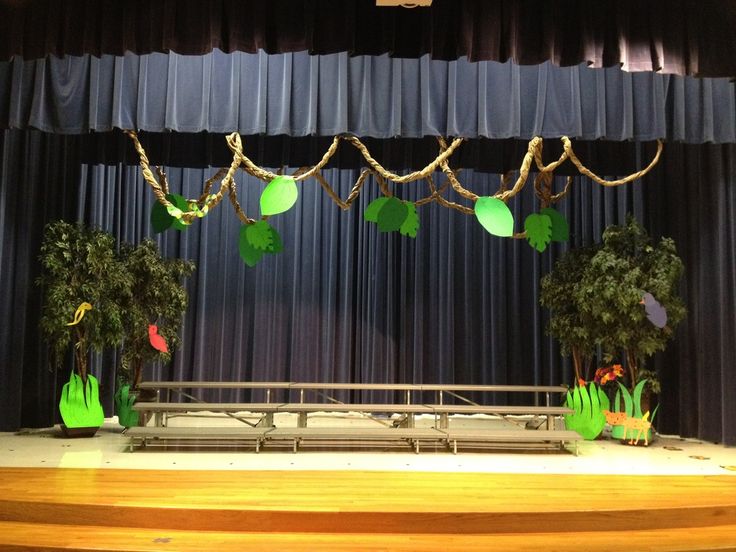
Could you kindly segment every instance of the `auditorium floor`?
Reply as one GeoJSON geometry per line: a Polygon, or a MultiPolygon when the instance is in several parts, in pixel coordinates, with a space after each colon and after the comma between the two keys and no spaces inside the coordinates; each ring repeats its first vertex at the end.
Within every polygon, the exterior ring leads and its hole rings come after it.
{"type": "MultiPolygon", "coordinates": [[[[63,437],[58,427],[43,429],[23,430],[16,433],[0,433],[0,467],[45,467],[143,469],[272,470],[351,470],[513,473],[663,475],[736,475],[736,448],[671,436],[657,436],[649,447],[629,447],[608,439],[580,443],[578,456],[565,452],[535,452],[490,450],[476,451],[460,451],[456,456],[442,448],[424,447],[419,454],[403,450],[370,448],[329,450],[309,449],[294,453],[283,450],[264,450],[257,454],[251,449],[213,448],[151,448],[130,452],[127,439],[114,418],[107,421],[93,438],[69,439],[63,437]]],[[[324,416],[309,423],[327,425],[348,423],[363,425],[376,422],[349,416],[324,416]]],[[[479,416],[454,418],[452,423],[462,426],[510,423],[479,416]]],[[[200,417],[184,417],[171,420],[170,425],[211,425],[214,420],[200,417]]],[[[226,426],[239,422],[229,419],[219,419],[215,422],[226,426]]],[[[418,419],[417,425],[431,424],[431,420],[418,419]]],[[[277,419],[275,424],[292,422],[277,419]]]]}

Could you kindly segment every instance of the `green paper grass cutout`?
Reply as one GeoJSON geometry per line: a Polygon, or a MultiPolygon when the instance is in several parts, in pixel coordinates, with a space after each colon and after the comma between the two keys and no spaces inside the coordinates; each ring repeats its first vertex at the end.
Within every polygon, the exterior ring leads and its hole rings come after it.
{"type": "Polygon", "coordinates": [[[399,230],[408,216],[409,209],[404,202],[392,196],[381,208],[378,213],[377,222],[380,232],[390,232],[399,230]]]}
{"type": "Polygon", "coordinates": [[[552,222],[551,241],[558,242],[565,242],[569,241],[569,227],[567,221],[563,215],[553,208],[548,207],[541,210],[540,214],[548,216],[552,222]]]}
{"type": "MultiPolygon", "coordinates": [[[[619,383],[619,389],[616,394],[614,404],[614,412],[620,412],[619,404],[621,399],[623,399],[624,405],[624,411],[627,417],[637,418],[641,419],[643,415],[641,408],[641,396],[647,380],[643,378],[635,387],[632,395],[626,387],[619,383]]],[[[612,426],[611,436],[616,439],[628,439],[636,436],[631,433],[627,434],[625,427],[621,425],[612,426]]],[[[649,420],[653,424],[658,409],[658,405],[652,413],[649,420]]],[[[651,429],[646,439],[651,441],[651,429]]]]}
{"type": "Polygon", "coordinates": [[[104,421],[104,414],[99,399],[99,384],[97,379],[88,373],[86,386],[82,383],[82,379],[76,372],[72,372],[69,381],[63,386],[59,405],[60,414],[67,428],[90,427],[100,427],[104,421]]]}
{"type": "Polygon", "coordinates": [[[171,227],[180,231],[186,229],[189,224],[179,219],[184,212],[191,210],[186,198],[178,194],[168,194],[164,197],[174,206],[168,207],[163,205],[156,200],[151,211],[150,220],[155,233],[160,233],[171,227]]]}
{"type": "Polygon", "coordinates": [[[260,207],[262,215],[267,216],[278,214],[289,210],[296,202],[298,198],[298,190],[294,178],[290,176],[278,176],[269,183],[263,191],[260,198],[260,207]]]}
{"type": "Polygon", "coordinates": [[[251,246],[258,250],[267,251],[271,249],[273,245],[273,238],[270,225],[266,221],[262,220],[250,225],[246,225],[246,233],[247,239],[251,246]]]}
{"type": "Polygon", "coordinates": [[[605,393],[594,383],[590,383],[588,387],[582,386],[576,386],[572,391],[568,391],[565,406],[574,410],[574,414],[566,414],[564,417],[566,428],[570,430],[575,431],[587,440],[594,440],[604,429],[606,422],[606,418],[602,411],[610,409],[610,403],[605,393]]]}
{"type": "Polygon", "coordinates": [[[402,235],[408,236],[414,238],[416,237],[419,226],[419,218],[417,213],[415,204],[412,202],[404,202],[408,210],[407,216],[399,230],[402,235]]]}
{"type": "Polygon", "coordinates": [[[486,231],[493,235],[504,237],[509,237],[513,235],[514,222],[512,213],[504,202],[496,198],[490,197],[479,197],[475,204],[474,212],[477,218],[486,231]]]}
{"type": "Polygon", "coordinates": [[[531,214],[525,219],[524,226],[528,243],[539,252],[543,252],[551,241],[552,227],[552,222],[549,216],[542,214],[531,214]]]}
{"type": "Polygon", "coordinates": [[[124,385],[118,389],[114,396],[116,411],[118,416],[119,424],[124,427],[133,427],[138,425],[139,415],[138,417],[138,412],[133,410],[132,407],[136,400],[135,394],[130,394],[130,385],[124,385]]]}
{"type": "Polygon", "coordinates": [[[364,219],[369,222],[378,223],[378,214],[383,206],[388,202],[389,198],[387,197],[380,197],[369,203],[364,212],[364,219]]]}

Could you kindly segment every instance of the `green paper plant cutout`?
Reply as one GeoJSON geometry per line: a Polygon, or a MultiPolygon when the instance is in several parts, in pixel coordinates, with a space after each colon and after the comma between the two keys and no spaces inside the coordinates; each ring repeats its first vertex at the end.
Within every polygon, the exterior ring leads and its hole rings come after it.
{"type": "Polygon", "coordinates": [[[394,197],[388,197],[384,196],[373,200],[366,208],[364,212],[364,220],[378,224],[380,232],[389,232],[398,231],[403,235],[415,238],[419,227],[419,219],[416,209],[416,205],[412,202],[400,200],[394,197]]]}
{"type": "Polygon", "coordinates": [[[104,421],[104,414],[99,399],[99,384],[97,378],[87,373],[87,385],[83,384],[82,379],[76,372],[72,371],[69,381],[63,386],[59,405],[59,409],[64,423],[68,428],[91,427],[100,427],[104,421]]]}
{"type": "Polygon", "coordinates": [[[545,214],[531,214],[525,219],[524,226],[527,239],[530,245],[540,252],[544,251],[551,240],[552,230],[552,222],[549,216],[545,214]]]}
{"type": "Polygon", "coordinates": [[[550,207],[548,207],[541,210],[539,214],[548,216],[551,221],[551,241],[556,242],[565,242],[569,241],[569,227],[567,221],[563,215],[556,210],[550,207]]]}
{"type": "Polygon", "coordinates": [[[585,440],[595,440],[605,428],[606,420],[604,410],[610,410],[610,402],[604,391],[594,383],[591,382],[588,386],[576,386],[572,391],[568,391],[565,406],[574,410],[573,414],[564,415],[565,424],[567,429],[578,432],[585,440]]]}
{"type": "Polygon", "coordinates": [[[118,388],[117,392],[115,393],[114,398],[119,424],[124,427],[133,427],[138,425],[139,415],[138,417],[138,412],[133,410],[132,407],[136,400],[135,394],[130,394],[130,385],[126,384],[118,388]]]}
{"type": "Polygon", "coordinates": [[[184,212],[191,211],[190,203],[182,196],[178,194],[167,194],[166,199],[172,203],[172,207],[166,206],[158,202],[154,204],[151,211],[150,220],[155,233],[160,233],[171,227],[177,230],[185,230],[190,223],[181,218],[184,212]]]}
{"type": "Polygon", "coordinates": [[[264,253],[275,254],[283,251],[283,245],[281,237],[275,229],[265,221],[259,221],[253,224],[243,225],[240,230],[239,241],[239,250],[241,258],[247,266],[254,267],[261,259],[264,253]]]}
{"type": "Polygon", "coordinates": [[[509,237],[513,235],[514,222],[512,213],[506,204],[502,200],[492,197],[480,197],[476,201],[474,210],[476,218],[485,229],[490,234],[502,237],[509,237]]]}
{"type": "MultiPolygon", "coordinates": [[[[633,397],[625,386],[618,382],[619,389],[617,391],[614,402],[614,412],[620,412],[620,401],[623,400],[626,417],[642,419],[644,414],[641,408],[641,398],[647,379],[642,379],[635,387],[633,391],[633,397]]],[[[636,436],[627,433],[626,428],[622,425],[617,425],[612,427],[611,437],[618,439],[628,439],[636,436]]],[[[658,404],[650,416],[649,421],[653,424],[658,408],[658,404]]],[[[647,436],[647,440],[651,441],[651,428],[647,436]]]]}
{"type": "Polygon", "coordinates": [[[281,175],[275,178],[270,182],[263,191],[260,198],[260,208],[263,216],[270,216],[288,211],[296,202],[298,198],[298,190],[294,178],[290,176],[281,175]]]}
{"type": "Polygon", "coordinates": [[[407,216],[399,230],[401,234],[409,237],[416,238],[420,223],[415,204],[412,202],[405,202],[408,209],[407,216]]]}

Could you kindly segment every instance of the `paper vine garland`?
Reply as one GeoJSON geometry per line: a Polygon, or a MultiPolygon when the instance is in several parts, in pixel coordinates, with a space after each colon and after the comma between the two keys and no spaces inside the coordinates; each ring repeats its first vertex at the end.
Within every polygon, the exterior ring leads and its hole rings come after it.
{"type": "Polygon", "coordinates": [[[144,178],[155,194],[157,201],[151,212],[151,224],[157,234],[169,228],[183,230],[197,218],[202,218],[227,195],[237,215],[243,224],[239,238],[239,252],[246,265],[255,266],[265,254],[274,254],[283,251],[282,238],[267,221],[268,217],[288,211],[298,200],[298,182],[314,177],[331,199],[343,210],[349,210],[369,175],[374,175],[383,196],[369,203],[364,212],[364,219],[377,225],[380,232],[397,232],[415,238],[419,228],[418,207],[434,202],[467,215],[474,215],[486,231],[495,236],[524,239],[537,251],[543,252],[551,242],[563,242],[569,240],[569,226],[563,215],[551,207],[568,193],[573,179],[568,177],[564,189],[555,194],[552,189],[554,169],[569,159],[581,173],[601,185],[609,187],[622,185],[642,177],[657,165],[664,145],[658,139],[656,155],[646,168],[618,180],[605,180],[586,168],[575,155],[569,137],[562,137],[563,152],[559,159],[547,165],[542,160],[543,139],[537,136],[530,141],[516,180],[510,189],[511,172],[502,176],[500,189],[493,196],[480,196],[463,187],[458,178],[458,172],[450,168],[448,159],[464,140],[457,137],[448,145],[444,138],[438,136],[439,155],[423,169],[400,176],[387,170],[375,160],[362,142],[355,136],[336,136],[320,161],[314,167],[302,167],[291,175],[276,174],[257,166],[244,154],[240,134],[232,133],[225,140],[234,157],[230,166],[219,170],[205,182],[200,198],[190,199],[169,192],[166,175],[160,167],[155,167],[155,176],[136,132],[129,129],[126,133],[132,140],[139,156],[144,178]],[[361,173],[347,198],[342,201],[320,172],[335,152],[341,141],[348,142],[360,151],[368,165],[361,173]],[[233,176],[239,168],[267,184],[260,197],[261,220],[250,219],[244,212],[237,199],[237,187],[233,176]],[[535,194],[541,203],[539,212],[530,214],[525,218],[522,232],[515,232],[515,221],[507,202],[522,190],[527,181],[533,162],[539,172],[534,179],[535,194]],[[431,194],[415,202],[400,200],[393,195],[387,183],[404,184],[424,179],[431,194]],[[461,197],[473,203],[473,208],[450,201],[443,196],[449,185],[461,197]],[[447,179],[439,189],[431,176],[439,168],[447,179]],[[220,182],[219,191],[210,194],[215,182],[220,182]]]}

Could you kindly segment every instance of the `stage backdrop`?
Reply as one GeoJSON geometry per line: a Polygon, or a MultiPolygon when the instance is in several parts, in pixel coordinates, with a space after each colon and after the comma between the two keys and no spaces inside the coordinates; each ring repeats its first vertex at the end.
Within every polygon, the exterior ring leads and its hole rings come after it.
{"type": "MultiPolygon", "coordinates": [[[[420,208],[421,227],[416,239],[378,233],[375,227],[362,221],[362,209],[378,192],[371,181],[350,213],[340,211],[313,181],[306,183],[296,208],[272,220],[284,239],[285,251],[247,269],[239,259],[237,248],[238,221],[226,203],[183,233],[169,231],[159,239],[165,255],[194,259],[198,269],[187,284],[191,300],[183,330],[184,344],[170,365],[147,367],[145,378],[202,379],[320,380],[365,382],[522,383],[527,384],[572,383],[569,364],[561,360],[556,343],[544,335],[546,313],[538,304],[538,281],[565,248],[557,245],[540,255],[523,242],[490,237],[473,218],[432,205],[420,208]]],[[[669,144],[659,167],[640,183],[608,191],[580,176],[560,207],[570,221],[574,246],[597,240],[606,224],[620,223],[631,212],[656,236],[674,236],[687,267],[681,288],[690,312],[667,351],[654,361],[663,383],[660,431],[736,444],[736,407],[732,360],[736,353],[734,319],[734,250],[736,242],[735,146],[669,144]]],[[[34,286],[42,224],[61,216],[110,229],[119,239],[135,242],[152,234],[148,218],[153,199],[135,167],[116,165],[81,165],[74,137],[48,136],[32,131],[6,131],[3,136],[3,173],[0,181],[1,287],[0,315],[8,322],[0,340],[0,422],[5,431],[55,422],[57,393],[68,372],[50,373],[37,330],[39,298],[34,286]]],[[[194,197],[210,170],[170,168],[172,189],[194,197]]],[[[102,382],[106,414],[111,414],[115,353],[95,358],[95,370],[102,382]]],[[[489,193],[498,186],[498,176],[464,171],[461,180],[477,193],[489,193]]],[[[344,197],[356,178],[356,170],[327,169],[325,175],[344,197]]],[[[253,214],[261,186],[247,177],[238,177],[246,210],[253,214]]],[[[518,220],[532,210],[530,188],[512,205],[518,220]]],[[[409,185],[398,192],[408,200],[426,194],[409,185]]],[[[233,400],[243,395],[222,391],[209,397],[233,400]]],[[[651,157],[651,148],[644,148],[641,160],[651,157]]]]}

